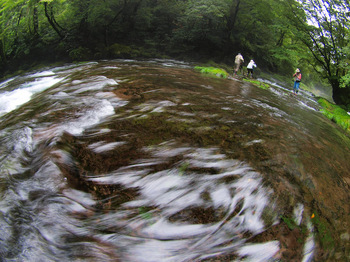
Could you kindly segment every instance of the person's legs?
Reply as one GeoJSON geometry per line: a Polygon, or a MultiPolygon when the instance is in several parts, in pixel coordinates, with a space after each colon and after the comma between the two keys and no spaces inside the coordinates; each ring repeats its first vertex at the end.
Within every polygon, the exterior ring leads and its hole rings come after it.
{"type": "Polygon", "coordinates": [[[297,94],[299,89],[300,82],[295,81],[294,83],[293,90],[294,93],[297,94]]]}
{"type": "Polygon", "coordinates": [[[240,64],[239,66],[239,64],[235,63],[234,72],[234,73],[236,76],[239,69],[240,64]]]}
{"type": "Polygon", "coordinates": [[[247,69],[248,73],[247,72],[247,77],[251,76],[252,78],[253,76],[253,70],[251,69],[247,69]]]}

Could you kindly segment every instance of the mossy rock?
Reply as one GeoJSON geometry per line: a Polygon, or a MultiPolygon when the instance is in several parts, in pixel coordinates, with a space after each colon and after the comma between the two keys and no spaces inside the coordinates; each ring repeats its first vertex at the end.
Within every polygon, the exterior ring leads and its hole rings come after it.
{"type": "Polygon", "coordinates": [[[206,74],[222,78],[227,78],[229,74],[228,74],[226,70],[218,68],[212,67],[204,67],[196,66],[195,69],[196,70],[204,74],[206,74]]]}
{"type": "Polygon", "coordinates": [[[262,89],[266,89],[265,90],[269,88],[269,85],[265,83],[261,82],[257,80],[251,79],[243,79],[243,81],[248,82],[262,89]]]}

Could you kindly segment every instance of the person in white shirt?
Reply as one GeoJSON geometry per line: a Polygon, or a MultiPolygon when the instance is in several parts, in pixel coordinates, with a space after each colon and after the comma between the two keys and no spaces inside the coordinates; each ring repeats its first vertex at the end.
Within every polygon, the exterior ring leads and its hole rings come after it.
{"type": "Polygon", "coordinates": [[[254,68],[257,67],[257,66],[254,61],[255,60],[250,60],[250,61],[247,67],[248,73],[247,72],[247,76],[248,78],[250,74],[251,78],[253,78],[253,76],[254,68]]]}

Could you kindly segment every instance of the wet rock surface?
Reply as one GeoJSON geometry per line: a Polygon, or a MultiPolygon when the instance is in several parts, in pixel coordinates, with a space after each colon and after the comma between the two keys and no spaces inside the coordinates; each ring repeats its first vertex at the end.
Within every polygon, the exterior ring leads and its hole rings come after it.
{"type": "MultiPolygon", "coordinates": [[[[109,61],[67,66],[24,77],[29,84],[16,86],[34,94],[29,101],[12,110],[5,108],[0,123],[1,155],[1,209],[0,228],[7,234],[0,241],[2,247],[0,253],[4,259],[30,261],[46,258],[50,261],[119,261],[232,261],[244,259],[255,261],[335,261],[346,261],[349,257],[349,202],[350,138],[343,130],[322,116],[314,99],[303,92],[297,97],[291,95],[288,89],[271,85],[267,91],[240,80],[211,78],[194,71],[190,65],[182,62],[157,60],[153,61],[109,61]],[[35,95],[32,86],[47,81],[47,88],[38,87],[35,95]]],[[[16,90],[10,81],[1,86],[2,95],[11,95],[10,90],[16,90]]],[[[14,78],[13,85],[22,82],[14,78]]]]}

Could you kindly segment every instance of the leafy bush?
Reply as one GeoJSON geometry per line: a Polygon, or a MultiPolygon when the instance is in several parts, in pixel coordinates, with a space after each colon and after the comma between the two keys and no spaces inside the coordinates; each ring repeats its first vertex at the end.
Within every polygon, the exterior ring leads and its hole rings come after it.
{"type": "Polygon", "coordinates": [[[341,82],[340,86],[343,88],[346,88],[350,86],[350,73],[348,74],[347,74],[341,78],[341,82]]]}
{"type": "Polygon", "coordinates": [[[74,49],[69,52],[69,57],[74,61],[79,61],[86,60],[90,59],[91,55],[91,53],[89,49],[84,47],[79,47],[74,49]]]}
{"type": "Polygon", "coordinates": [[[139,52],[139,51],[129,46],[124,45],[116,43],[110,46],[109,46],[108,50],[109,54],[113,57],[129,58],[137,56],[137,55],[139,52]]]}

